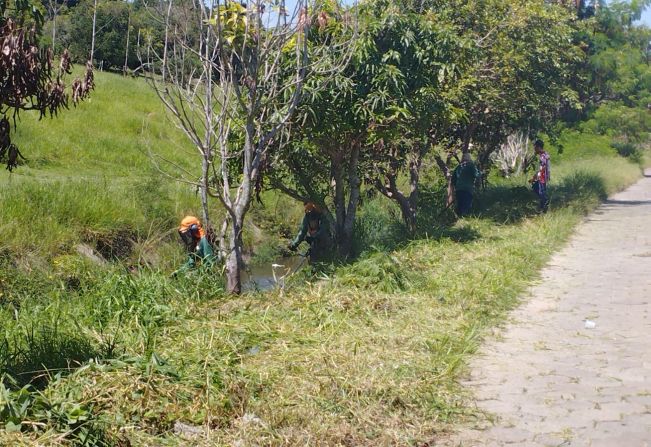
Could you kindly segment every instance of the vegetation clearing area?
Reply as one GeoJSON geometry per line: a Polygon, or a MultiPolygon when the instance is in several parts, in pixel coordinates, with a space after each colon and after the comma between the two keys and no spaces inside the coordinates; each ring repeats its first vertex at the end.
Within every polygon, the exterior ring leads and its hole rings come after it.
{"type": "MultiPolygon", "coordinates": [[[[23,430],[0,429],[0,444],[177,445],[372,445],[414,445],[433,440],[450,425],[474,416],[470,399],[457,384],[465,363],[489,328],[500,322],[552,253],[566,240],[575,225],[609,193],[622,189],[640,177],[640,165],[618,156],[603,137],[593,136],[585,147],[580,136],[565,142],[563,155],[553,155],[552,212],[539,216],[525,178],[495,179],[478,198],[476,214],[452,224],[445,215],[422,238],[409,242],[404,237],[398,213],[376,198],[367,203],[359,225],[360,245],[378,247],[351,264],[328,270],[329,277],[308,282],[298,277],[284,290],[230,297],[223,292],[223,283],[213,276],[199,275],[172,281],[167,275],[183,254],[172,233],[178,217],[192,210],[188,204],[196,203],[194,192],[163,184],[139,146],[156,145],[179,155],[181,146],[142,82],[100,73],[93,101],[44,125],[24,116],[19,137],[32,146],[30,164],[14,174],[2,174],[2,266],[0,270],[2,338],[0,367],[18,381],[14,389],[0,388],[4,417],[23,430]],[[99,265],[73,250],[77,244],[117,243],[121,233],[128,247],[109,264],[99,265]],[[91,141],[108,139],[112,134],[122,138],[121,151],[98,150],[91,141]],[[82,114],[96,114],[98,126],[79,132],[82,114]],[[133,97],[127,110],[113,111],[115,95],[133,97]],[[67,149],[58,153],[46,151],[53,138],[65,138],[67,149]],[[201,434],[174,433],[178,421],[198,429],[201,434]]],[[[284,213],[272,216],[277,225],[291,225],[284,213]]],[[[273,215],[274,200],[268,200],[269,208],[257,212],[273,215]]]]}

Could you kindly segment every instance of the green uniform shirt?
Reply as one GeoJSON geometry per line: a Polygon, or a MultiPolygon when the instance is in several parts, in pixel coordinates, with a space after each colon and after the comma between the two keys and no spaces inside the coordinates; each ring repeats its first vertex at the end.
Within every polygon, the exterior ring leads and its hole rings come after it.
{"type": "Polygon", "coordinates": [[[311,244],[313,241],[318,240],[324,237],[326,232],[326,222],[321,213],[313,212],[305,214],[298,234],[291,245],[295,248],[304,240],[311,244]]]}
{"type": "Polygon", "coordinates": [[[457,166],[452,176],[452,183],[454,186],[456,191],[464,191],[472,193],[474,189],[475,180],[481,175],[474,163],[470,162],[463,162],[457,166]]]}
{"type": "Polygon", "coordinates": [[[188,253],[188,259],[184,265],[179,269],[179,272],[185,271],[196,267],[197,260],[201,261],[203,267],[209,268],[213,266],[215,262],[215,258],[213,250],[210,244],[207,240],[206,237],[202,237],[198,243],[196,249],[193,253],[188,253]]]}

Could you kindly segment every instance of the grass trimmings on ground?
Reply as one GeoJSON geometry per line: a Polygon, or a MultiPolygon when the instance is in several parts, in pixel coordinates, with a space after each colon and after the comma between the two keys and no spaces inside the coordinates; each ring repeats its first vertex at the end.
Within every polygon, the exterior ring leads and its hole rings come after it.
{"type": "Polygon", "coordinates": [[[535,200],[523,179],[504,180],[479,197],[479,212],[449,227],[433,228],[428,236],[389,253],[375,253],[336,271],[329,278],[308,283],[300,281],[285,290],[225,299],[218,291],[194,297],[185,283],[170,283],[166,277],[144,272],[135,277],[116,273],[96,293],[81,294],[74,306],[55,300],[21,311],[13,325],[43,324],[47,315],[77,322],[64,328],[68,335],[80,334],[102,350],[106,361],[92,361],[65,378],[51,371],[38,408],[60,411],[59,426],[35,410],[22,416],[24,423],[45,424],[46,430],[19,435],[0,430],[0,443],[17,442],[54,445],[80,441],[82,434],[98,445],[269,445],[409,445],[433,441],[451,425],[476,415],[470,399],[457,384],[468,356],[474,352],[487,329],[501,322],[553,251],[565,241],[576,224],[607,195],[632,183],[640,174],[640,167],[615,157],[576,161],[555,168],[551,213],[535,214],[535,200]],[[85,417],[77,421],[72,407],[85,417]]]}

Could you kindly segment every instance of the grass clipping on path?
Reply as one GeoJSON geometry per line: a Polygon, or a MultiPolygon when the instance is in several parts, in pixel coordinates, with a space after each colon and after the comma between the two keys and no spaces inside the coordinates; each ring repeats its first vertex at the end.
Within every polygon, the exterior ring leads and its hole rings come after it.
{"type": "MultiPolygon", "coordinates": [[[[385,446],[421,444],[434,441],[440,432],[475,415],[470,397],[457,385],[469,355],[475,352],[487,328],[501,322],[550,256],[564,242],[585,213],[594,207],[603,196],[630,184],[640,175],[638,167],[621,160],[584,161],[582,166],[560,167],[555,172],[558,185],[569,184],[578,190],[571,197],[559,187],[563,204],[546,215],[522,218],[506,224],[487,217],[467,218],[435,239],[418,240],[391,254],[378,253],[337,271],[331,280],[298,287],[283,294],[249,295],[232,300],[181,304],[192,307],[158,333],[154,349],[161,362],[90,365],[53,384],[45,391],[50,397],[75,395],[80,402],[92,402],[109,445],[315,445],[385,446]],[[175,434],[172,429],[177,420],[199,428],[198,435],[175,434]]],[[[52,445],[67,442],[51,435],[33,441],[52,445]]],[[[16,437],[0,431],[0,446],[16,437]]],[[[25,434],[20,441],[30,443],[25,434]]]]}

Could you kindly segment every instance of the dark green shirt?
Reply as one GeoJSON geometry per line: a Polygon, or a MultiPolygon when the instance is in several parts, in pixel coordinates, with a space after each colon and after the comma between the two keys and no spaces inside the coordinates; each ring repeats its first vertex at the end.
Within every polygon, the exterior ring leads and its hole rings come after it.
{"type": "Polygon", "coordinates": [[[326,223],[323,214],[314,211],[305,214],[298,234],[291,245],[295,248],[304,240],[310,243],[325,236],[326,230],[326,223]]]}
{"type": "Polygon", "coordinates": [[[206,237],[202,237],[198,243],[195,252],[189,253],[187,262],[178,271],[185,271],[196,267],[197,260],[201,261],[203,267],[209,268],[213,266],[215,262],[215,258],[213,250],[211,246],[206,237]]]}
{"type": "Polygon", "coordinates": [[[476,179],[480,177],[480,172],[473,162],[463,162],[457,166],[452,176],[452,183],[457,191],[473,192],[476,179]]]}

